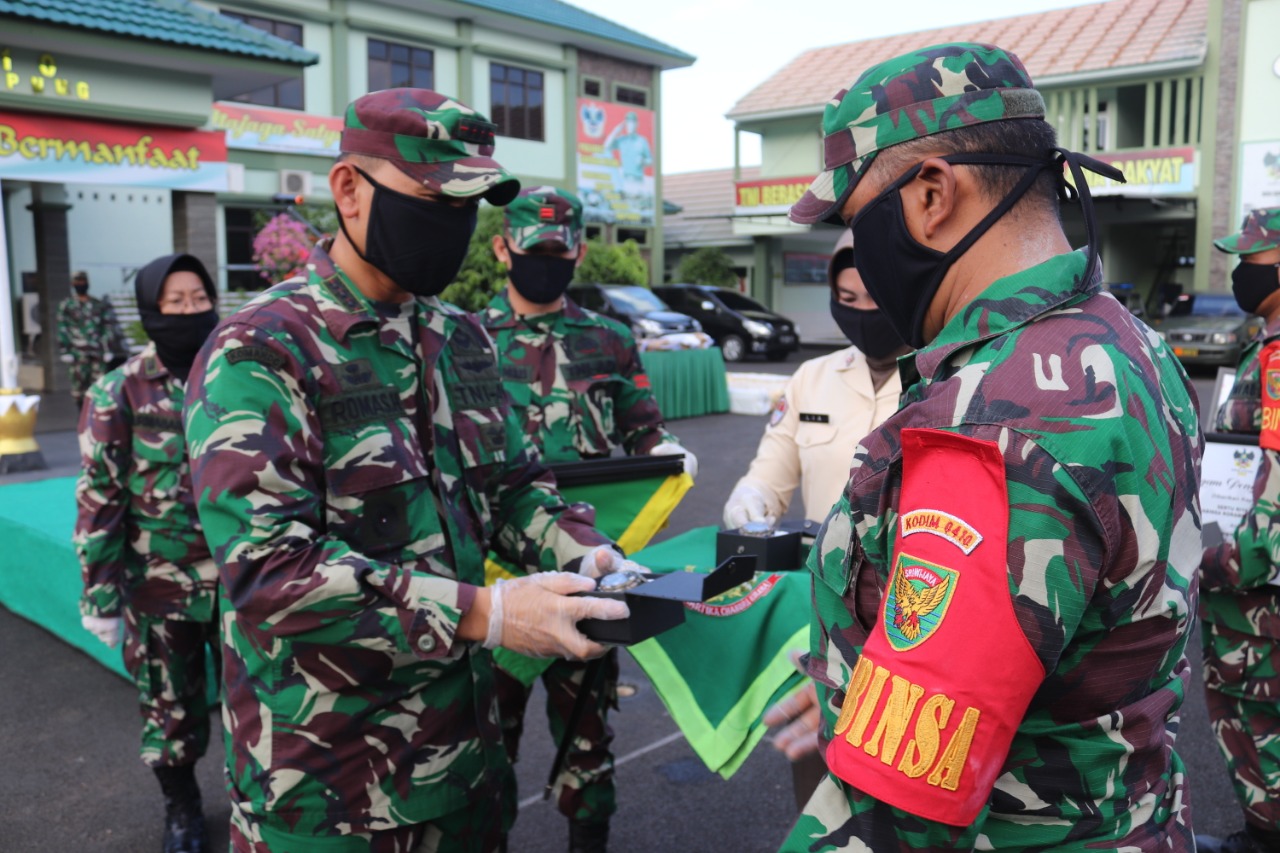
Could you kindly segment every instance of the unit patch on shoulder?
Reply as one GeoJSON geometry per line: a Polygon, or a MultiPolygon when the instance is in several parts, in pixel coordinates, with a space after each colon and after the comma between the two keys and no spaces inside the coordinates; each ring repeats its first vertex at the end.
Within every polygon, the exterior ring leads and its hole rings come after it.
{"type": "Polygon", "coordinates": [[[916,533],[930,533],[951,542],[968,555],[982,542],[983,536],[970,525],[954,515],[939,510],[927,509],[919,509],[904,513],[901,517],[901,534],[904,538],[916,533]]]}
{"type": "Polygon", "coordinates": [[[774,405],[769,417],[769,426],[774,427],[782,420],[786,413],[787,409],[787,403],[785,395],[779,397],[778,401],[774,405]]]}
{"type": "Polygon", "coordinates": [[[1271,368],[1266,371],[1266,382],[1265,384],[1267,396],[1273,400],[1280,400],[1280,368],[1271,368]]]}
{"type": "Polygon", "coordinates": [[[255,345],[245,345],[227,351],[225,357],[228,364],[235,364],[246,361],[256,362],[275,370],[281,370],[285,364],[285,357],[265,346],[255,345]]]}
{"type": "Polygon", "coordinates": [[[943,621],[959,579],[959,573],[954,570],[918,559],[904,553],[899,555],[887,592],[887,604],[884,610],[885,628],[891,647],[898,651],[905,651],[921,644],[931,636],[943,621]]]}

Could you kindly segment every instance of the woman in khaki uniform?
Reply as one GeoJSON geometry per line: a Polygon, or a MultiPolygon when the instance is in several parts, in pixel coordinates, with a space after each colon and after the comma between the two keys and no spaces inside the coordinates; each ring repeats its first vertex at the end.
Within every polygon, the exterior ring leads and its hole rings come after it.
{"type": "Polygon", "coordinates": [[[853,264],[852,233],[846,229],[837,243],[828,270],[833,317],[853,346],[802,363],[792,376],[770,414],[769,423],[747,474],[737,483],[724,508],[725,526],[732,529],[753,521],[777,522],[787,511],[796,488],[800,487],[806,520],[822,522],[847,483],[853,451],[861,439],[897,410],[900,387],[895,358],[908,350],[867,293],[853,264]]]}

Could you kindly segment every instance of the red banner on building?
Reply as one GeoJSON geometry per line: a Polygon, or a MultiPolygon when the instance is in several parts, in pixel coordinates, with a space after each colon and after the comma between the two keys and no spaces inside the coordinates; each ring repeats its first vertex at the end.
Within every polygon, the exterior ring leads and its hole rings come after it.
{"type": "Polygon", "coordinates": [[[227,149],[223,133],[77,119],[41,114],[0,111],[0,178],[56,183],[91,183],[224,192],[227,188],[227,149]]]}

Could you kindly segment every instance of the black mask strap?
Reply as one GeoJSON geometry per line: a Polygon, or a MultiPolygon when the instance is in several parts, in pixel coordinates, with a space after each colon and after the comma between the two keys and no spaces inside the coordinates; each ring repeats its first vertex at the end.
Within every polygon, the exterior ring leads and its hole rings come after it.
{"type": "Polygon", "coordinates": [[[1060,194],[1067,200],[1072,200],[1073,196],[1079,200],[1085,224],[1088,244],[1088,258],[1084,277],[1086,282],[1091,278],[1099,259],[1098,242],[1096,227],[1096,216],[1091,194],[1084,178],[1083,170],[1085,169],[1120,183],[1126,183],[1125,177],[1119,169],[1082,154],[1056,146],[1052,151],[1055,163],[1064,163],[1070,168],[1073,187],[1065,182],[1065,176],[1061,177],[1060,194]]]}

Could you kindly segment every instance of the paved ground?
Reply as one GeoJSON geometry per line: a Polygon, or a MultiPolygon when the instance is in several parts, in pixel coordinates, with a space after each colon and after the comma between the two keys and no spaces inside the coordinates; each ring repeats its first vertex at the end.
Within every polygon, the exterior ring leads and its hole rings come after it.
{"type": "MultiPolygon", "coordinates": [[[[115,851],[129,853],[159,849],[160,798],[154,780],[136,759],[137,717],[130,685],[40,629],[0,608],[0,736],[0,851],[115,851]]],[[[794,816],[788,764],[766,745],[759,747],[735,777],[726,782],[705,769],[684,741],[636,665],[623,654],[623,681],[637,688],[615,719],[620,801],[611,848],[616,853],[648,851],[774,851],[794,816]]],[[[701,461],[700,480],[661,539],[696,526],[719,523],[722,504],[752,455],[763,427],[763,418],[720,415],[673,422],[672,428],[701,461]]],[[[1238,814],[1206,720],[1198,677],[1187,700],[1178,747],[1188,767],[1197,830],[1224,834],[1238,827],[1238,814]]],[[[566,824],[553,807],[538,798],[554,751],[537,713],[543,699],[534,696],[518,773],[525,803],[512,838],[512,853],[540,853],[566,849],[566,824]]],[[[220,795],[221,771],[217,747],[198,767],[217,849],[225,849],[227,809],[220,795]]],[[[75,436],[64,428],[42,433],[40,442],[54,474],[75,472],[75,436]]],[[[790,364],[746,363],[735,370],[789,373],[800,360],[794,356],[790,364]]],[[[1213,380],[1207,375],[1196,380],[1202,398],[1207,397],[1213,380]]]]}

